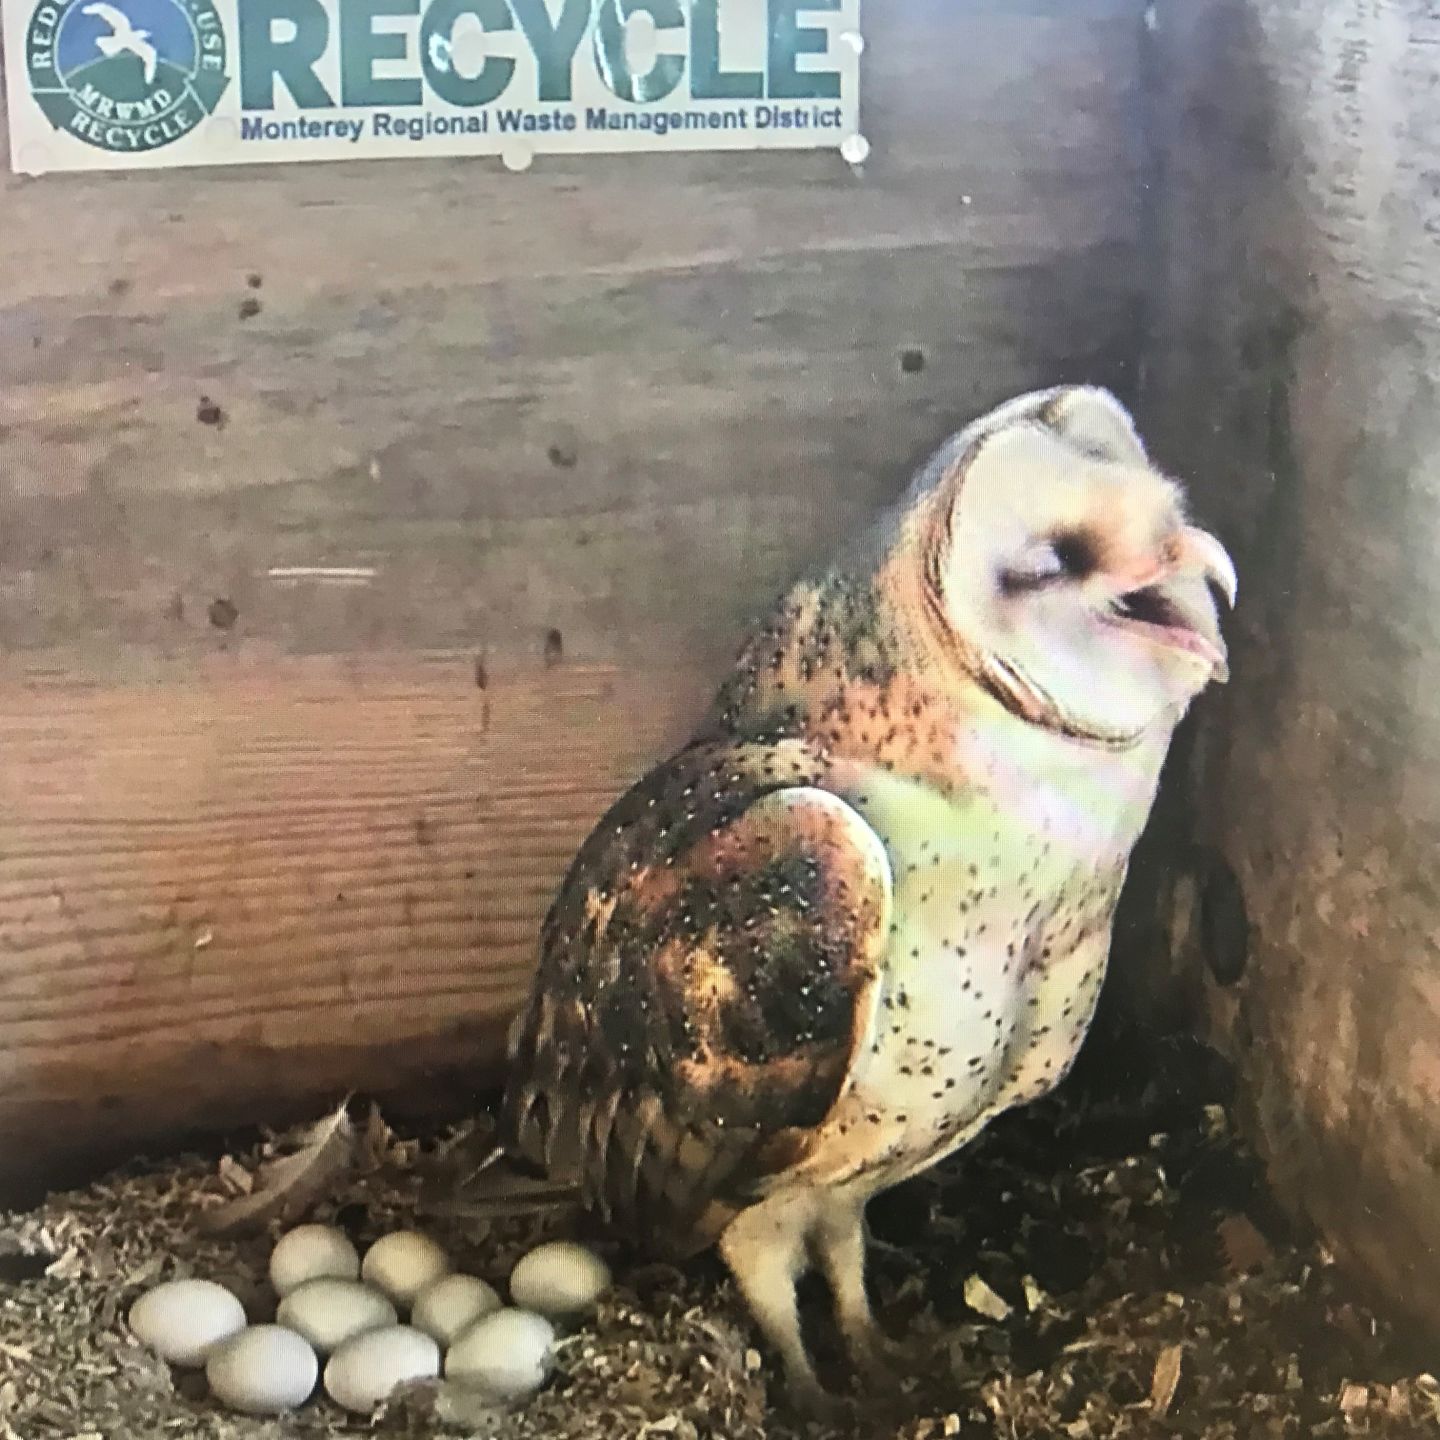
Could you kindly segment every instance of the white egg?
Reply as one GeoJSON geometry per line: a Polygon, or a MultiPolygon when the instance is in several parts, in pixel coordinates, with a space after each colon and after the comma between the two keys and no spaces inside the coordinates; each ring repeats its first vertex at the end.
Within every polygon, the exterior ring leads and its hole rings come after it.
{"type": "Polygon", "coordinates": [[[248,1320],[240,1300],[222,1285],[205,1279],[184,1279],[162,1283],[138,1298],[129,1312],[128,1323],[135,1336],[167,1361],[183,1367],[200,1367],[212,1348],[244,1329],[248,1320]]]}
{"type": "Polygon", "coordinates": [[[366,1253],[361,1270],[362,1279],[383,1293],[399,1307],[407,1308],[423,1288],[450,1271],[450,1262],[441,1248],[429,1237],[413,1231],[398,1231],[385,1236],[374,1243],[366,1253]]]}
{"type": "Polygon", "coordinates": [[[354,1245],[343,1231],[335,1227],[318,1224],[305,1224],[282,1235],[271,1254],[269,1269],[271,1283],[277,1294],[282,1298],[306,1282],[318,1278],[356,1279],[360,1273],[360,1257],[354,1245]]]}
{"type": "Polygon", "coordinates": [[[517,1307],[553,1317],[580,1315],[591,1310],[612,1282],[609,1268],[601,1258],[583,1246],[569,1242],[557,1241],[539,1245],[516,1264],[510,1279],[511,1298],[517,1307]]]}
{"type": "Polygon", "coordinates": [[[399,1318],[394,1305],[379,1292],[354,1280],[321,1278],[309,1281],[289,1293],[279,1306],[276,1318],[278,1323],[295,1331],[323,1355],[331,1353],[349,1338],[369,1330],[395,1324],[399,1318]]]}
{"type": "Polygon", "coordinates": [[[525,1399],[543,1386],[552,1364],[555,1329],[543,1315],[508,1307],[481,1318],[465,1330],[450,1347],[445,1361],[445,1378],[479,1386],[499,1400],[509,1402],[525,1399]]]}
{"type": "Polygon", "coordinates": [[[447,1346],[466,1328],[482,1316],[501,1308],[501,1298],[491,1286],[476,1277],[462,1274],[450,1274],[432,1282],[416,1297],[412,1311],[411,1321],[414,1326],[435,1338],[442,1346],[447,1346]]]}
{"type": "Polygon", "coordinates": [[[211,1354],[206,1367],[207,1380],[214,1396],[230,1409],[251,1415],[275,1415],[303,1404],[313,1392],[319,1372],[318,1358],[309,1344],[292,1330],[278,1325],[258,1325],[219,1345],[211,1354]]]}
{"type": "Polygon", "coordinates": [[[368,1414],[398,1386],[409,1381],[431,1379],[439,1375],[441,1360],[439,1347],[433,1338],[409,1326],[391,1325],[352,1337],[337,1349],[328,1362],[324,1374],[325,1390],[335,1402],[353,1413],[368,1414]]]}

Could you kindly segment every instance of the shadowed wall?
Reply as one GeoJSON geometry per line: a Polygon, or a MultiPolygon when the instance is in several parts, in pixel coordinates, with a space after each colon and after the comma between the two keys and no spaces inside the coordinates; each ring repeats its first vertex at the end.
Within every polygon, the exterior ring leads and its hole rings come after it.
{"type": "Polygon", "coordinates": [[[1440,15],[1419,0],[1343,3],[1326,0],[1161,0],[1151,49],[1156,181],[1162,195],[1145,248],[1152,269],[1141,414],[1161,459],[1187,476],[1234,551],[1242,578],[1231,687],[1208,699],[1154,829],[1149,990],[1175,1023],[1197,1023],[1235,1056],[1251,1128],[1281,1194],[1321,1226],[1335,1248],[1382,1297],[1440,1325],[1440,1255],[1432,1239],[1440,1192],[1440,891],[1434,871],[1440,808],[1440,600],[1434,550],[1440,523],[1440,87],[1440,15]],[[1167,844],[1177,834],[1195,839],[1193,852],[1167,844]]]}

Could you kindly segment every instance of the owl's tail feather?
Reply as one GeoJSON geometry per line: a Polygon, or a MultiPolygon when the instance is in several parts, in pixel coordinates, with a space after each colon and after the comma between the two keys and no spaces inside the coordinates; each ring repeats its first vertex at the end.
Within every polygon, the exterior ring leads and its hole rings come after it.
{"type": "Polygon", "coordinates": [[[528,1173],[517,1165],[515,1158],[505,1146],[497,1144],[466,1170],[440,1187],[433,1187],[422,1203],[429,1213],[472,1218],[495,1217],[582,1206],[582,1197],[578,1183],[558,1181],[528,1173]]]}

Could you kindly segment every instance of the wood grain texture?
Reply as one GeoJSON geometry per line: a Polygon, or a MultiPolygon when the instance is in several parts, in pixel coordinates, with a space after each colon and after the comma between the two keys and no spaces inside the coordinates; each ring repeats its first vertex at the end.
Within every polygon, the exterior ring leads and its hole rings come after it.
{"type": "Polygon", "coordinates": [[[863,108],[873,158],[857,176],[834,155],[545,159],[523,177],[483,161],[386,162],[0,181],[0,1151],[23,1145],[37,1170],[92,1147],[267,1116],[345,1084],[382,1087],[410,1062],[495,1061],[497,1026],[518,997],[542,905],[589,822],[683,727],[759,608],[899,490],[912,463],[977,411],[1018,389],[1079,378],[1130,388],[1139,309],[1136,246],[1138,6],[1131,0],[922,1],[868,15],[863,108]],[[324,581],[293,573],[310,566],[352,571],[324,581]]]}
{"type": "Polygon", "coordinates": [[[684,713],[703,702],[707,682],[691,671],[495,667],[480,691],[469,655],[418,662],[327,658],[211,661],[161,683],[86,688],[64,680],[9,687],[0,697],[0,729],[9,741],[0,779],[6,846],[0,857],[0,1033],[0,1134],[47,1152],[57,1126],[71,1139],[103,1137],[122,1117],[143,1132],[241,1122],[314,1104],[334,1089],[400,1090],[436,1066],[493,1081],[501,1031],[531,970],[535,937],[554,882],[599,811],[650,755],[679,741],[684,713]]]}
{"type": "Polygon", "coordinates": [[[10,646],[205,648],[207,607],[218,595],[239,609],[238,631],[300,652],[488,643],[526,649],[550,625],[591,660],[725,641],[799,561],[822,554],[896,488],[907,464],[958,423],[1017,385],[1083,374],[1125,383],[1134,325],[1133,4],[1095,0],[1082,6],[908,6],[871,26],[864,104],[876,156],[858,180],[836,155],[606,158],[542,164],[522,178],[484,162],[379,162],[217,172],[3,181],[0,238],[0,642],[10,646]],[[322,592],[267,581],[272,566],[374,565],[374,584],[322,592]],[[196,421],[202,395],[221,408],[223,427],[196,421]],[[907,347],[925,360],[918,374],[899,367],[907,347]]]}
{"type": "Polygon", "coordinates": [[[1434,81],[1440,18],[1424,3],[1338,4],[1317,0],[1179,0],[1159,5],[1157,92],[1166,102],[1158,130],[1166,203],[1157,217],[1155,302],[1142,412],[1164,459],[1196,477],[1241,570],[1231,685],[1207,712],[1173,789],[1202,843],[1164,891],[1160,929],[1173,937],[1172,973],[1185,981],[1198,1016],[1237,1059],[1252,1134],[1283,1197],[1327,1234],[1336,1252],[1384,1305],[1406,1309],[1440,1334],[1440,1253],[1432,1240],[1440,1173],[1440,899],[1432,864],[1440,828],[1440,591],[1432,545],[1439,512],[1440,376],[1440,194],[1435,184],[1440,105],[1434,81]]]}

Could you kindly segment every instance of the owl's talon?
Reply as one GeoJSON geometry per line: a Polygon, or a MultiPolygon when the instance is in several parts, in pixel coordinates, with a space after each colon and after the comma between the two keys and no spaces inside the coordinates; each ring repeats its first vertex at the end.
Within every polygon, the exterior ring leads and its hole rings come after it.
{"type": "Polygon", "coordinates": [[[866,1231],[866,1244],[869,1251],[894,1259],[911,1260],[914,1255],[913,1246],[902,1245],[875,1237],[873,1233],[866,1231]]]}
{"type": "Polygon", "coordinates": [[[866,1388],[888,1392],[901,1388],[910,1366],[910,1356],[904,1348],[884,1335],[877,1327],[862,1337],[852,1338],[846,1347],[866,1388]]]}
{"type": "Polygon", "coordinates": [[[789,1397],[795,1409],[809,1420],[833,1422],[849,1416],[854,1406],[847,1398],[825,1389],[814,1377],[794,1377],[788,1384],[789,1397]]]}

